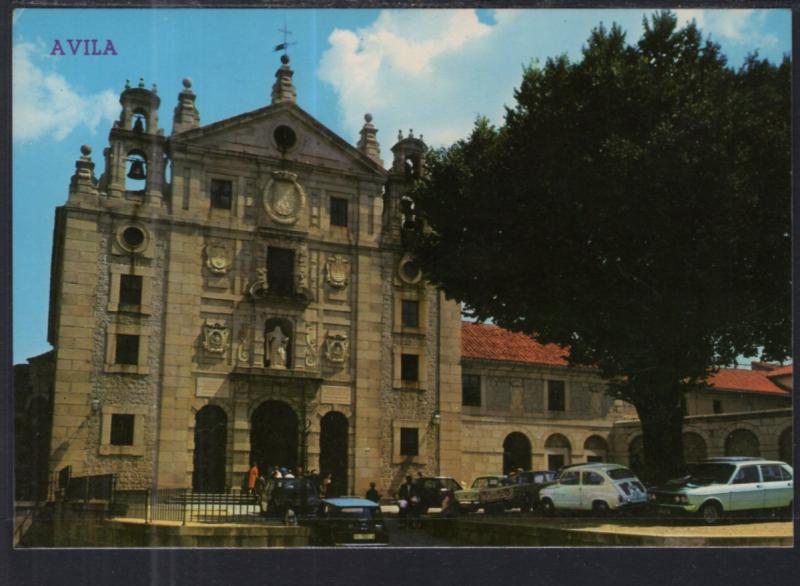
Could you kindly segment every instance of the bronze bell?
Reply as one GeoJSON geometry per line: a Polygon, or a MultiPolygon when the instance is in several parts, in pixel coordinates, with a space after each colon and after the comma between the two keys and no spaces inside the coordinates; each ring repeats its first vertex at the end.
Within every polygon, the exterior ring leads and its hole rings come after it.
{"type": "Polygon", "coordinates": [[[133,160],[127,177],[131,179],[140,180],[146,179],[146,175],[144,167],[144,162],[140,160],[133,160]]]}
{"type": "Polygon", "coordinates": [[[142,120],[142,118],[138,117],[137,117],[134,124],[133,131],[139,133],[145,132],[144,131],[144,126],[142,120]]]}

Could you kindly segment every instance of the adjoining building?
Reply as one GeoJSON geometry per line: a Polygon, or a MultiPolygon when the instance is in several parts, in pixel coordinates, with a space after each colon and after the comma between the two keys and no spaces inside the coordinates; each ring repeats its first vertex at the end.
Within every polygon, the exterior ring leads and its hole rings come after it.
{"type": "MultiPolygon", "coordinates": [[[[53,247],[48,335],[53,351],[30,363],[52,411],[49,473],[71,467],[74,475],[114,473],[119,488],[190,487],[203,492],[239,486],[252,463],[331,472],[337,493],[362,494],[373,480],[384,494],[391,493],[408,473],[441,474],[463,480],[512,468],[548,468],[591,459],[626,461],[636,432],[632,406],[609,398],[595,370],[568,366],[563,351],[490,326],[461,323],[460,307],[424,281],[403,240],[416,220],[406,192],[423,171],[423,137],[399,133],[388,171],[384,167],[371,115],[367,113],[357,146],[348,144],[298,106],[288,57],[284,55],[266,107],[203,126],[191,80],[183,80],[169,136],[159,126],[160,96],[142,82],[121,92],[121,115],[111,128],[99,178],[88,146],[82,147],[65,205],[57,208],[53,247]]],[[[686,401],[690,417],[721,401],[724,419],[737,409],[752,421],[756,411],[783,409],[790,423],[790,375],[775,368],[739,389],[718,385],[686,401]]],[[[718,444],[707,438],[709,455],[718,444]]]]}

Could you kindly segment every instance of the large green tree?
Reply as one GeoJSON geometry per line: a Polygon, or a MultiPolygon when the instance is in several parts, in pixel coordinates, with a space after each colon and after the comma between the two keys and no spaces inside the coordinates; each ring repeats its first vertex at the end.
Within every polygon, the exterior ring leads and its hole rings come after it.
{"type": "Polygon", "coordinates": [[[645,476],[658,481],[678,473],[682,465],[682,400],[686,391],[704,382],[717,366],[733,363],[738,355],[760,355],[765,359],[784,359],[790,353],[790,64],[787,56],[779,66],[750,55],[739,68],[729,67],[718,45],[705,38],[693,23],[679,29],[674,14],[662,11],[645,20],[642,38],[630,45],[619,27],[593,29],[578,63],[561,57],[527,68],[501,128],[479,118],[470,136],[447,148],[429,152],[426,175],[411,194],[423,229],[411,241],[426,275],[480,319],[491,319],[502,326],[569,347],[571,363],[594,365],[609,379],[611,392],[636,406],[644,434],[645,476]]]}

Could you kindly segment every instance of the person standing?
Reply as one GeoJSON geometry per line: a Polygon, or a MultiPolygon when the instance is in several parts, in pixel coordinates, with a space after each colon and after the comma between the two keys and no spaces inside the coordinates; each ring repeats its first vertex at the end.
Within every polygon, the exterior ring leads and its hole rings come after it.
{"type": "Polygon", "coordinates": [[[403,526],[407,526],[412,512],[413,500],[416,495],[416,489],[411,475],[407,475],[404,484],[401,485],[398,494],[398,501],[400,525],[403,526]]]}
{"type": "Polygon", "coordinates": [[[380,495],[376,489],[376,484],[374,481],[369,483],[369,488],[366,493],[365,498],[374,502],[378,503],[380,499],[380,495]]]}
{"type": "Polygon", "coordinates": [[[248,479],[248,490],[251,495],[255,495],[256,482],[257,482],[259,475],[259,470],[257,464],[253,462],[250,469],[248,479]]]}
{"type": "Polygon", "coordinates": [[[330,498],[332,495],[332,491],[331,487],[332,483],[332,474],[327,472],[324,476],[322,481],[320,485],[320,499],[330,498]]]}

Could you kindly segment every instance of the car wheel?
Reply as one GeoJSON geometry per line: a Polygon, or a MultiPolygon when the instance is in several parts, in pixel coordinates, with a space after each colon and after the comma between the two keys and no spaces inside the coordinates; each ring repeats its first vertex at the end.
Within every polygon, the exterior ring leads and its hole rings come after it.
{"type": "Polygon", "coordinates": [[[710,525],[719,522],[722,512],[721,506],[714,502],[709,502],[702,506],[699,511],[702,518],[705,523],[710,525]]]}
{"type": "Polygon", "coordinates": [[[601,500],[597,500],[592,503],[592,511],[595,516],[600,517],[605,517],[609,512],[609,507],[606,502],[601,500]]]}
{"type": "Polygon", "coordinates": [[[533,509],[533,505],[531,497],[527,494],[523,499],[521,504],[520,509],[522,513],[529,513],[533,509]]]}
{"type": "Polygon", "coordinates": [[[543,511],[545,515],[550,516],[555,515],[556,509],[552,500],[548,498],[544,498],[541,502],[541,506],[543,511]]]}

